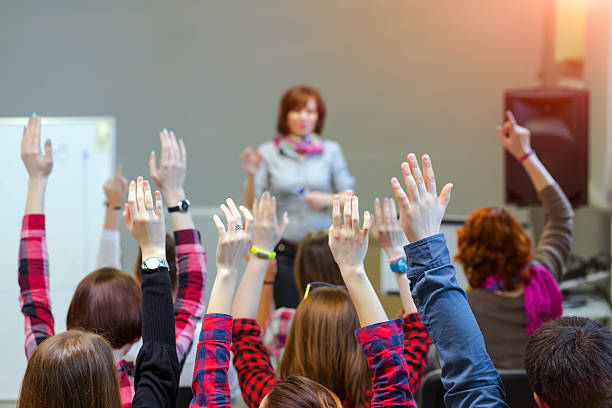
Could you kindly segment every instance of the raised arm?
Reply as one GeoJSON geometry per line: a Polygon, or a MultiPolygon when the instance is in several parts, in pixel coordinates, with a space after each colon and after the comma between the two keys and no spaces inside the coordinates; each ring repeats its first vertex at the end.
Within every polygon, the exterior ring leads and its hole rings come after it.
{"type": "Polygon", "coordinates": [[[54,322],[49,299],[49,267],[45,231],[44,201],[48,179],[53,167],[53,162],[51,140],[46,140],[44,147],[45,153],[43,154],[40,145],[41,122],[39,117],[34,114],[24,129],[21,144],[21,156],[28,173],[28,189],[26,201],[25,212],[22,223],[21,238],[19,249],[19,266],[18,281],[20,288],[19,300],[25,320],[25,348],[26,358],[30,358],[39,344],[46,339],[54,335],[54,322]]]}
{"type": "Polygon", "coordinates": [[[154,204],[149,182],[138,176],[137,182],[131,181],[129,185],[128,202],[125,206],[123,216],[128,230],[138,243],[142,252],[143,265],[141,273],[141,281],[143,296],[142,336],[143,344],[137,356],[134,382],[135,394],[132,405],[134,408],[156,406],[175,406],[180,373],[175,344],[172,296],[165,251],[165,225],[161,193],[156,191],[154,204]]]}
{"type": "Polygon", "coordinates": [[[420,169],[414,154],[408,154],[408,162],[401,163],[406,188],[405,192],[396,178],[391,179],[391,183],[400,208],[400,223],[410,244],[404,248],[409,261],[408,277],[412,284],[412,294],[420,316],[438,351],[442,367],[442,381],[446,391],[445,400],[446,406],[461,407],[507,407],[503,385],[487,353],[482,335],[462,289],[458,286],[443,235],[439,234],[441,221],[450,199],[452,184],[445,185],[438,197],[433,169],[428,155],[422,157],[424,173],[420,169]]]}
{"type": "Polygon", "coordinates": [[[187,150],[183,141],[177,139],[173,132],[169,132],[164,129],[160,134],[161,151],[160,163],[158,167],[156,153],[152,152],[149,159],[149,165],[151,176],[162,191],[169,207],[179,207],[179,211],[174,211],[170,213],[174,231],[177,258],[178,286],[174,303],[175,317],[175,327],[177,354],[181,364],[191,348],[197,323],[204,313],[204,303],[206,264],[206,254],[202,245],[199,231],[195,230],[191,213],[178,204],[183,202],[186,198],[184,187],[187,169],[187,150]]]}
{"type": "Polygon", "coordinates": [[[121,253],[119,229],[119,219],[127,191],[127,180],[122,173],[122,166],[119,165],[114,176],[105,181],[103,188],[106,198],[104,228],[102,232],[97,260],[97,267],[112,267],[118,269],[122,269],[120,257],[121,253]]]}
{"type": "Polygon", "coordinates": [[[529,130],[518,125],[511,111],[507,111],[507,120],[502,127],[498,127],[497,132],[502,144],[516,159],[520,161],[531,180],[549,217],[538,242],[534,255],[534,259],[546,267],[558,281],[560,280],[572,247],[573,218],[574,214],[571,205],[562,190],[538,158],[530,143],[531,135],[529,130]]]}
{"type": "Polygon", "coordinates": [[[261,163],[262,157],[260,151],[254,152],[249,146],[243,150],[240,157],[241,159],[241,166],[247,174],[247,182],[244,189],[244,201],[247,206],[248,207],[252,208],[253,202],[255,198],[255,175],[261,163]]]}
{"type": "MultiPolygon", "coordinates": [[[[236,296],[233,305],[232,311],[235,318],[241,318],[256,319],[260,296],[266,273],[271,257],[275,256],[274,249],[288,223],[288,215],[283,213],[282,222],[279,226],[276,211],[276,199],[266,191],[260,199],[253,202],[253,253],[250,257],[236,296]]],[[[242,207],[243,212],[247,209],[242,207]]]]}
{"type": "Polygon", "coordinates": [[[221,207],[227,221],[227,230],[217,215],[213,217],[219,236],[216,254],[217,273],[209,303],[208,311],[204,319],[199,341],[192,385],[193,396],[190,407],[230,407],[230,392],[227,373],[229,368],[230,348],[232,333],[231,300],[234,294],[239,267],[250,246],[251,238],[250,228],[252,217],[248,210],[242,206],[241,210],[245,217],[244,228],[240,213],[231,199],[227,199],[227,207],[224,203],[221,207]]]}
{"type": "Polygon", "coordinates": [[[367,277],[363,264],[368,245],[368,236],[371,220],[370,215],[366,210],[362,229],[359,225],[359,214],[358,199],[350,190],[345,193],[343,217],[340,208],[340,196],[334,198],[332,215],[333,223],[329,230],[329,245],[335,260],[339,267],[358,315],[362,328],[356,331],[356,337],[365,353],[369,366],[373,371],[372,388],[373,394],[371,407],[404,406],[415,406],[408,382],[408,367],[402,352],[404,343],[403,339],[402,324],[400,320],[389,321],[376,294],[367,277]]]}

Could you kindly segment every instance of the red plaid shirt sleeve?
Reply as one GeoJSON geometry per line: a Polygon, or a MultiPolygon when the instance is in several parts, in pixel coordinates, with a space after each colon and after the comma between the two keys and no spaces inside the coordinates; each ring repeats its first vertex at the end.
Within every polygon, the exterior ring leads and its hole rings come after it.
{"type": "Polygon", "coordinates": [[[233,323],[232,340],[232,350],[234,354],[234,366],[237,372],[243,399],[249,408],[257,408],[270,389],[281,381],[276,376],[269,357],[261,340],[261,330],[255,319],[235,319],[233,323]]]}
{"type": "Polygon", "coordinates": [[[49,295],[49,269],[48,256],[45,233],[45,216],[41,214],[31,214],[23,217],[19,251],[18,281],[20,288],[20,294],[19,298],[21,309],[25,319],[25,351],[28,361],[39,344],[46,339],[54,335],[54,320],[51,310],[49,295]]]}
{"type": "Polygon", "coordinates": [[[201,242],[199,231],[192,229],[175,231],[174,235],[176,244],[178,279],[178,289],[176,299],[174,303],[175,319],[175,331],[177,356],[181,364],[188,354],[193,342],[195,329],[198,321],[202,316],[204,311],[204,304],[206,264],[206,254],[201,242]]]}
{"type": "Polygon", "coordinates": [[[379,323],[356,330],[355,335],[367,358],[368,364],[374,373],[372,384],[373,396],[371,402],[371,407],[416,407],[409,385],[409,375],[408,368],[402,351],[404,343],[401,319],[396,320],[379,323]]]}
{"type": "Polygon", "coordinates": [[[404,347],[403,352],[408,368],[409,375],[408,379],[410,390],[416,390],[420,384],[427,364],[427,358],[429,346],[432,342],[429,335],[420,319],[418,312],[404,316],[403,323],[404,347]]]}
{"type": "Polygon", "coordinates": [[[232,337],[232,317],[224,314],[207,314],[204,318],[199,342],[197,348],[196,364],[192,384],[193,397],[189,408],[202,407],[230,407],[230,392],[227,373],[229,368],[230,348],[232,337]]]}

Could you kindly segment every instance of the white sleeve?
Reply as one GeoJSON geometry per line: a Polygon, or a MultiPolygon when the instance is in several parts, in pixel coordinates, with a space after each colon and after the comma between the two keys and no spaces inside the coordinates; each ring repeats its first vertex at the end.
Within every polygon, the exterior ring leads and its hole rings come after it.
{"type": "Polygon", "coordinates": [[[110,267],[122,270],[120,257],[121,259],[120,235],[118,230],[108,230],[104,229],[101,236],[100,244],[97,259],[97,268],[110,267]]]}

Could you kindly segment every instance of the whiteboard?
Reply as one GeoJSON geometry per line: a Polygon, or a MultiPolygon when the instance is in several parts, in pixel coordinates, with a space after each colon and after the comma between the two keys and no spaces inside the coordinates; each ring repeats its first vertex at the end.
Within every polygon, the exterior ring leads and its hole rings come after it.
{"type": "MultiPolygon", "coordinates": [[[[49,179],[45,205],[50,274],[50,294],[56,334],[65,331],[67,310],[75,288],[80,280],[95,268],[95,261],[104,215],[103,204],[104,200],[103,183],[114,171],[115,143],[115,120],[109,117],[69,118],[42,118],[41,143],[50,138],[53,145],[54,167],[49,179]]],[[[0,400],[16,400],[27,362],[24,349],[24,320],[20,310],[18,299],[19,289],[17,279],[19,238],[27,191],[27,173],[20,157],[20,147],[22,132],[28,118],[0,118],[0,135],[3,157],[0,161],[0,195],[3,199],[1,209],[3,217],[0,244],[4,254],[0,259],[0,309],[2,313],[2,327],[5,332],[0,338],[0,348],[2,354],[0,369],[0,400]]]]}

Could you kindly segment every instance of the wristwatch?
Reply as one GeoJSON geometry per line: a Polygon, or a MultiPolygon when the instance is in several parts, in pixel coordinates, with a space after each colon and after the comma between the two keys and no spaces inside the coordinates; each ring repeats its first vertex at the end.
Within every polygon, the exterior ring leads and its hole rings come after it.
{"type": "Polygon", "coordinates": [[[191,205],[189,200],[185,199],[181,201],[180,201],[176,206],[168,208],[168,212],[172,213],[173,212],[183,212],[183,213],[187,212],[190,206],[191,205]]]}
{"type": "Polygon", "coordinates": [[[169,269],[168,263],[166,259],[165,258],[157,257],[150,257],[146,259],[142,262],[141,269],[144,270],[153,270],[157,269],[161,267],[165,267],[169,269]]]}

